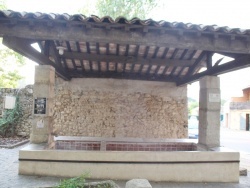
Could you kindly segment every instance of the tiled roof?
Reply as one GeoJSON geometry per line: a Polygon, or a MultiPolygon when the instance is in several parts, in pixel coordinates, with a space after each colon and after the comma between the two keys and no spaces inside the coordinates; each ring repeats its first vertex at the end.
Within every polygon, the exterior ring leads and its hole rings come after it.
{"type": "Polygon", "coordinates": [[[80,14],[73,15],[65,14],[16,12],[8,10],[9,11],[0,11],[0,37],[3,37],[3,41],[5,45],[42,65],[50,65],[54,67],[59,76],[67,80],[74,78],[109,78],[175,82],[178,86],[195,81],[204,76],[209,75],[216,75],[245,67],[250,65],[250,30],[232,29],[228,27],[219,27],[215,25],[200,25],[187,23],[177,22],[155,21],[150,19],[146,20],[141,20],[137,18],[129,20],[123,17],[118,17],[115,20],[108,16],[100,18],[96,16],[87,17],[80,14]],[[213,63],[212,58],[214,53],[218,53],[236,59],[226,63],[221,63],[221,59],[213,63]],[[42,51],[40,52],[35,51],[30,45],[32,43],[37,43],[42,51]],[[59,53],[59,49],[64,51],[59,53]]]}
{"type": "Polygon", "coordinates": [[[192,30],[204,32],[215,32],[228,34],[249,35],[250,35],[250,29],[244,30],[245,29],[235,28],[230,28],[226,26],[222,27],[215,25],[207,25],[197,24],[178,22],[156,21],[152,20],[153,19],[142,20],[138,18],[134,18],[130,20],[128,20],[124,17],[119,17],[115,19],[110,18],[112,17],[106,16],[101,18],[93,15],[89,17],[87,17],[81,14],[70,15],[65,13],[66,14],[42,13],[38,12],[34,13],[24,12],[17,12],[9,10],[1,10],[0,13],[0,18],[6,18],[29,19],[45,20],[64,21],[71,21],[99,23],[122,24],[135,25],[150,26],[166,28],[176,28],[188,30],[192,30]]]}

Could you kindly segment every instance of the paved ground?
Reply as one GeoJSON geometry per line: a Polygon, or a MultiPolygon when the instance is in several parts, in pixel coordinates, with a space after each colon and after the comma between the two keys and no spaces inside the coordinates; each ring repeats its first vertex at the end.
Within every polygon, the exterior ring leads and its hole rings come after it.
{"type": "Polygon", "coordinates": [[[235,150],[236,151],[248,153],[250,153],[250,131],[232,130],[225,128],[221,128],[221,132],[220,136],[221,140],[221,146],[227,147],[235,150]]]}
{"type": "MultiPolygon", "coordinates": [[[[60,178],[46,177],[32,176],[28,176],[18,175],[18,152],[20,148],[25,147],[23,146],[13,149],[0,149],[0,188],[28,188],[47,187],[55,185],[60,181],[60,178]]],[[[150,182],[154,188],[164,188],[168,187],[175,188],[198,188],[202,187],[209,188],[250,188],[250,153],[241,153],[241,166],[248,169],[248,177],[240,176],[240,183],[176,183],[166,182],[158,183],[150,182]]],[[[116,182],[121,188],[125,188],[125,181],[116,182]]]]}

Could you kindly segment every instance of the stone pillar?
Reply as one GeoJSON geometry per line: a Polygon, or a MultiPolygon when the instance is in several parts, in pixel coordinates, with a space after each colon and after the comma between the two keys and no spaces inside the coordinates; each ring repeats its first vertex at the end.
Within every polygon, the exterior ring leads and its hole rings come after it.
{"type": "Polygon", "coordinates": [[[209,148],[218,147],[220,146],[220,109],[221,105],[220,90],[220,80],[218,77],[214,76],[205,76],[207,77],[203,77],[200,81],[200,88],[199,109],[199,133],[198,150],[209,150],[209,148]]]}
{"type": "Polygon", "coordinates": [[[35,80],[33,98],[34,96],[33,115],[32,129],[30,139],[31,143],[47,143],[50,132],[50,127],[51,117],[53,112],[52,108],[54,96],[55,74],[55,69],[52,67],[48,65],[39,65],[41,66],[36,66],[35,71],[35,80]]]}

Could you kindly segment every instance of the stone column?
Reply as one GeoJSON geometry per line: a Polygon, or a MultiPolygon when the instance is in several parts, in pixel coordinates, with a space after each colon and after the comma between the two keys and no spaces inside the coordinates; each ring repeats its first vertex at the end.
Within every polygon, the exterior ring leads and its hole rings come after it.
{"type": "Polygon", "coordinates": [[[32,129],[30,139],[31,143],[47,143],[50,132],[50,126],[51,118],[53,111],[52,107],[53,103],[54,96],[55,74],[55,69],[52,67],[48,65],[39,65],[41,66],[36,66],[35,71],[35,80],[33,98],[34,98],[33,113],[33,118],[32,129]]]}
{"type": "Polygon", "coordinates": [[[200,88],[199,109],[199,133],[198,150],[209,150],[209,148],[218,147],[220,146],[220,109],[221,105],[220,90],[220,80],[218,77],[214,76],[205,76],[207,77],[203,77],[200,81],[200,88]]]}

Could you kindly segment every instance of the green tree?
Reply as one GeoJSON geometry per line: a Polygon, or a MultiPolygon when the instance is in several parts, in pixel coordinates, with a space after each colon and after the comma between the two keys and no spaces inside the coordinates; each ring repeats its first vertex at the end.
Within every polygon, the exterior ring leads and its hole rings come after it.
{"type": "Polygon", "coordinates": [[[0,0],[0,9],[2,10],[6,10],[7,8],[5,0],[0,0]]]}
{"type": "MultiPolygon", "coordinates": [[[[19,80],[22,79],[17,69],[21,66],[25,64],[25,60],[23,56],[6,47],[3,45],[2,44],[2,39],[0,39],[0,88],[4,87],[7,88],[14,88],[16,87],[19,80]]],[[[7,9],[6,2],[5,0],[0,0],[0,10],[5,10],[7,9]]]]}
{"type": "Polygon", "coordinates": [[[5,0],[0,0],[0,10],[6,10],[7,9],[6,2],[5,0]]]}
{"type": "Polygon", "coordinates": [[[18,71],[18,68],[24,65],[25,64],[25,60],[23,56],[6,47],[3,45],[2,44],[2,39],[0,39],[0,65],[1,63],[0,70],[0,88],[14,88],[16,87],[19,80],[23,78],[22,77],[18,71]]]}
{"type": "Polygon", "coordinates": [[[188,98],[188,114],[191,115],[192,110],[199,106],[199,102],[194,99],[190,98],[188,98]]]}
{"type": "Polygon", "coordinates": [[[156,7],[157,3],[156,4],[157,0],[98,0],[94,1],[88,1],[85,6],[81,9],[80,8],[79,12],[87,16],[91,14],[95,14],[100,17],[106,16],[110,16],[114,19],[120,16],[126,17],[128,19],[133,19],[131,18],[137,17],[141,19],[145,19],[149,17],[148,16],[151,10],[156,7]]]}
{"type": "Polygon", "coordinates": [[[114,0],[98,0],[96,6],[98,12],[98,16],[110,16],[115,19],[116,18],[120,16],[126,17],[127,19],[131,19],[135,17],[137,17],[141,19],[145,19],[147,18],[147,14],[156,6],[156,4],[155,0],[114,0]]]}

